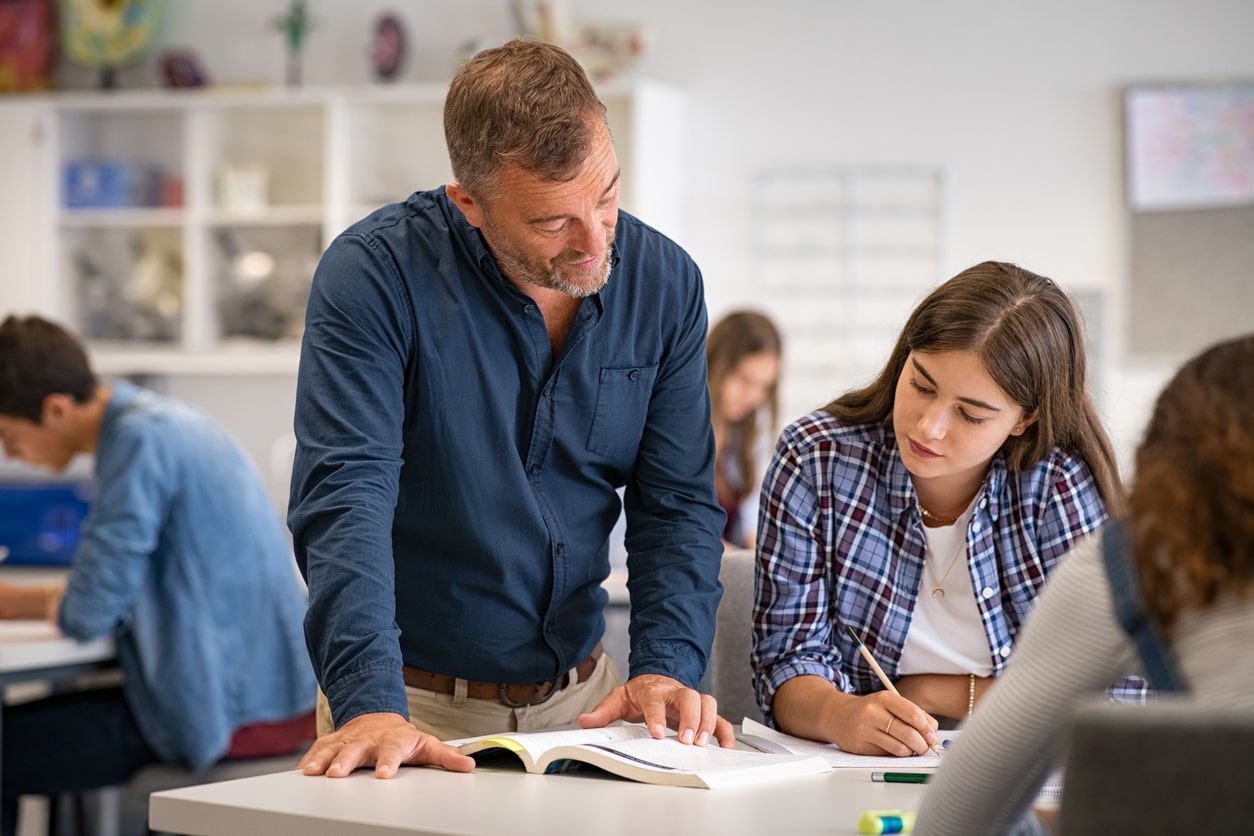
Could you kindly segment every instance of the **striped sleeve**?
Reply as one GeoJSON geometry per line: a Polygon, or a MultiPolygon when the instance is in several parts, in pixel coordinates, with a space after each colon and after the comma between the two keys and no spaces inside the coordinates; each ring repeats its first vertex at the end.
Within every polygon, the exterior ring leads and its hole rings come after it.
{"type": "Polygon", "coordinates": [[[919,836],[977,836],[981,834],[1032,833],[1033,822],[1023,820],[1050,771],[1058,765],[1066,725],[1077,702],[1086,698],[1101,699],[1103,690],[1126,672],[1140,670],[1134,651],[1115,619],[1108,583],[1099,558],[1100,539],[1092,536],[1081,543],[1054,572],[1028,621],[1011,664],[984,701],[944,759],[940,772],[922,801],[915,832],[919,836]]]}

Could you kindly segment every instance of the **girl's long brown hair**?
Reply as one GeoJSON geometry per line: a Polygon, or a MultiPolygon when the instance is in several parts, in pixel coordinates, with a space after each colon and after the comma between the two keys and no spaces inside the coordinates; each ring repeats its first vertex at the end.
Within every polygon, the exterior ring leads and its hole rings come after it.
{"type": "MultiPolygon", "coordinates": [[[[743,310],[725,315],[709,332],[706,349],[707,377],[711,395],[712,408],[716,408],[719,388],[726,377],[733,372],[742,359],[748,356],[765,353],[782,356],[782,341],[777,328],[767,316],[757,311],[743,310]]],[[[778,427],[778,378],[770,386],[764,408],[769,418],[769,427],[759,428],[759,410],[751,410],[745,418],[736,424],[738,436],[734,453],[739,472],[744,475],[743,483],[736,488],[735,502],[740,503],[752,492],[761,488],[754,460],[754,448],[759,432],[778,427]]]]}
{"type": "Polygon", "coordinates": [[[912,312],[883,370],[868,386],[843,394],[824,408],[837,419],[852,423],[876,423],[891,419],[897,382],[910,352],[968,351],[976,354],[996,384],[1027,413],[1036,412],[1037,420],[1021,435],[1008,437],[1001,448],[1012,471],[1026,470],[1043,459],[1056,447],[1083,458],[1093,473],[1102,498],[1110,514],[1119,516],[1127,505],[1113,448],[1087,389],[1085,341],[1081,318],[1068,296],[1051,280],[1009,263],[987,261],[969,268],[932,291],[912,312]]]}
{"type": "Polygon", "coordinates": [[[1206,609],[1223,593],[1246,593],[1254,580],[1254,338],[1253,334],[1215,345],[1184,365],[1160,394],[1135,459],[1135,476],[1130,494],[1129,532],[1149,611],[1156,616],[1167,634],[1183,609],[1206,609]]]}

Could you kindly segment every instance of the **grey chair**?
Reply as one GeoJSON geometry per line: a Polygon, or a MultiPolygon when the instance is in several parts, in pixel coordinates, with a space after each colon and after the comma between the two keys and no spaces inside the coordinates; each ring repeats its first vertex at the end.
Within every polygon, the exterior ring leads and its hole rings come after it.
{"type": "Polygon", "coordinates": [[[1077,713],[1069,733],[1058,827],[1062,836],[1110,836],[1120,834],[1249,833],[1254,820],[1254,708],[1226,712],[1201,708],[1188,699],[1162,698],[1147,706],[1105,704],[1083,708],[1077,713]]]}
{"type": "Polygon", "coordinates": [[[748,549],[728,549],[723,556],[719,578],[724,587],[724,593],[717,613],[715,633],[710,663],[704,683],[705,689],[718,700],[720,714],[734,724],[739,724],[745,716],[760,722],[762,718],[754,693],[750,663],[752,611],[754,599],[755,553],[748,549]]]}

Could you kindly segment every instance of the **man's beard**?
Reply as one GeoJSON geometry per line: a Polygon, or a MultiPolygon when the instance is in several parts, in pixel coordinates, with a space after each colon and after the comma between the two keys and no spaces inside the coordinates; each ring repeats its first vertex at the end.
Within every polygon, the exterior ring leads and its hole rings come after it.
{"type": "Polygon", "coordinates": [[[578,253],[563,253],[551,262],[532,260],[510,248],[502,246],[490,223],[485,223],[483,230],[484,237],[501,271],[509,278],[544,288],[558,291],[573,298],[583,298],[600,292],[607,284],[611,270],[611,249],[614,237],[613,230],[608,233],[606,254],[593,273],[579,271],[573,275],[568,274],[562,267],[586,259],[588,254],[578,253]]]}

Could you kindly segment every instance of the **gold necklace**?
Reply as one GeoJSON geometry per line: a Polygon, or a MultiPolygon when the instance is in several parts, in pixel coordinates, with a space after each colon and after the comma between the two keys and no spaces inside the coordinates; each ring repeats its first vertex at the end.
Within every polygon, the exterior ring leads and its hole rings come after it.
{"type": "Polygon", "coordinates": [[[918,506],[923,516],[928,519],[933,521],[940,526],[946,526],[953,525],[961,514],[948,518],[937,515],[930,511],[919,501],[918,506]]]}
{"type": "MultiPolygon", "coordinates": [[[[954,567],[960,558],[966,554],[967,546],[964,533],[960,543],[959,547],[949,565],[943,574],[932,589],[930,594],[933,599],[939,600],[945,598],[945,593],[943,585],[948,575],[954,567]]],[[[934,573],[931,570],[931,563],[925,560],[925,570],[934,577],[934,573]]]]}

